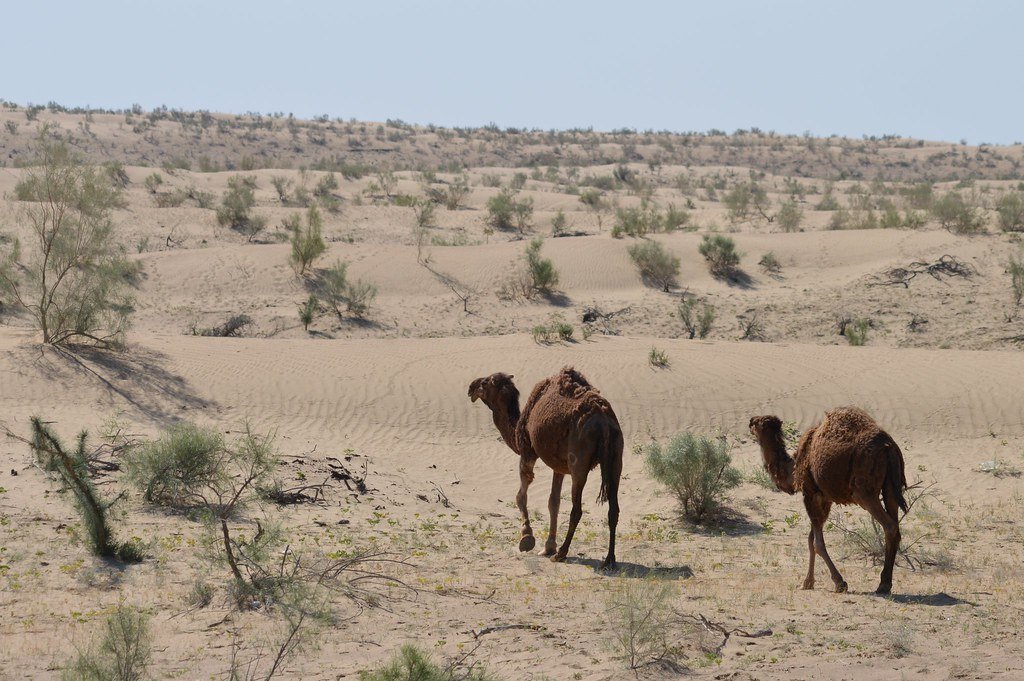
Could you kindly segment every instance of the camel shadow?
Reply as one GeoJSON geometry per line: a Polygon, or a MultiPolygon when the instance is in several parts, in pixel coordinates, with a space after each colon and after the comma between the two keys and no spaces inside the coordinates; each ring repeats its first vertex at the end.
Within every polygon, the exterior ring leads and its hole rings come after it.
{"type": "MultiPolygon", "coordinates": [[[[880,596],[896,603],[911,605],[921,605],[937,607],[946,607],[960,605],[969,605],[973,607],[977,607],[977,603],[961,599],[943,592],[939,592],[934,594],[899,594],[884,596],[880,596]]],[[[873,591],[870,595],[874,595],[873,591]]]]}
{"type": "Polygon", "coordinates": [[[590,558],[570,557],[564,561],[568,564],[575,564],[584,565],[593,569],[595,573],[611,577],[642,579],[661,579],[665,580],[688,579],[694,576],[694,572],[689,566],[669,567],[651,567],[635,563],[621,561],[617,562],[615,567],[611,569],[601,569],[602,561],[590,558]]]}
{"type": "Polygon", "coordinates": [[[72,368],[96,379],[108,390],[118,395],[152,420],[162,423],[172,423],[178,420],[178,415],[168,413],[169,406],[163,402],[172,402],[177,409],[206,408],[212,406],[212,402],[195,394],[186,379],[165,369],[161,364],[166,361],[166,356],[151,349],[135,348],[128,352],[114,352],[86,346],[74,346],[66,349],[56,348],[57,354],[68,362],[72,368]]]}

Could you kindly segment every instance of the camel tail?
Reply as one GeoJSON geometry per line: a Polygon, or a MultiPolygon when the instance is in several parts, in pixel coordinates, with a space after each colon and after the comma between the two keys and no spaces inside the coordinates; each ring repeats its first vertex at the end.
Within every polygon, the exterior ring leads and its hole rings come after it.
{"type": "Polygon", "coordinates": [[[909,507],[902,491],[907,488],[904,459],[901,449],[890,436],[886,435],[883,444],[888,449],[888,465],[883,484],[902,511],[907,512],[909,507]]]}
{"type": "Polygon", "coordinates": [[[617,454],[621,454],[623,443],[623,438],[620,430],[606,427],[600,442],[599,462],[601,475],[601,483],[597,503],[606,503],[609,498],[609,488],[617,486],[617,480],[613,480],[615,473],[615,461],[617,454]]]}

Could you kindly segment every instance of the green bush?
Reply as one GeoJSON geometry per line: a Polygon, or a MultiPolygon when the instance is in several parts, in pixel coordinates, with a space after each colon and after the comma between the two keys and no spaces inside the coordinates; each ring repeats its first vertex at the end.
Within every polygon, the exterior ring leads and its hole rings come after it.
{"type": "Polygon", "coordinates": [[[648,355],[649,364],[653,367],[658,368],[667,368],[670,364],[670,360],[665,352],[655,347],[652,347],[648,355]]]}
{"type": "Polygon", "coordinates": [[[1004,231],[1019,232],[1024,231],[1024,193],[1014,191],[1001,195],[996,203],[996,207],[999,227],[1004,231]]]}
{"type": "Polygon", "coordinates": [[[319,302],[315,294],[310,294],[307,300],[303,305],[299,306],[299,317],[304,326],[304,330],[308,331],[309,326],[314,320],[316,313],[319,308],[319,302]]]}
{"type": "Polygon", "coordinates": [[[145,443],[133,449],[126,459],[126,476],[129,482],[142,492],[144,500],[157,505],[180,509],[191,508],[201,503],[200,498],[206,486],[227,473],[224,468],[226,454],[226,443],[218,431],[208,428],[203,428],[191,423],[182,423],[171,426],[158,440],[145,443]]]}
{"type": "Polygon", "coordinates": [[[844,330],[844,335],[850,346],[861,346],[866,345],[870,323],[868,319],[858,318],[847,323],[844,330]]]}
{"type": "Polygon", "coordinates": [[[673,662],[684,657],[676,640],[677,633],[674,624],[675,615],[670,602],[674,594],[673,583],[656,580],[625,579],[611,592],[606,605],[606,618],[609,625],[608,629],[617,656],[634,670],[658,661],[673,662]]]}
{"type": "Polygon", "coordinates": [[[149,617],[144,611],[118,604],[117,609],[105,619],[103,636],[98,644],[94,643],[85,651],[81,652],[67,664],[61,674],[62,681],[140,681],[146,677],[146,672],[151,660],[152,647],[149,617]]]}
{"type": "Polygon", "coordinates": [[[689,297],[679,305],[679,316],[691,340],[698,336],[702,339],[706,338],[711,329],[716,316],[715,308],[704,300],[700,312],[695,319],[694,314],[698,300],[689,297]]]}
{"type": "Polygon", "coordinates": [[[530,227],[533,211],[533,198],[519,199],[517,191],[510,188],[503,188],[499,194],[488,200],[487,205],[488,216],[487,223],[490,227],[499,230],[510,230],[515,229],[524,234],[530,227]]]}
{"type": "Polygon", "coordinates": [[[644,281],[655,285],[665,292],[669,292],[670,288],[677,285],[677,279],[680,268],[680,259],[667,250],[658,241],[645,241],[628,247],[628,253],[639,271],[644,281]]]}
{"type": "Polygon", "coordinates": [[[740,256],[736,249],[735,242],[729,236],[717,235],[704,235],[698,249],[700,253],[708,263],[711,274],[716,277],[735,277],[738,272],[738,267],[740,260],[740,256]]]}
{"type": "Polygon", "coordinates": [[[218,224],[232,228],[246,235],[250,242],[266,225],[266,218],[262,216],[254,216],[250,212],[255,203],[255,177],[232,176],[228,181],[228,189],[222,197],[221,204],[216,211],[216,217],[218,224]]]}
{"type": "Polygon", "coordinates": [[[1008,262],[1007,270],[1011,277],[1011,288],[1013,295],[1015,308],[1019,308],[1024,298],[1024,255],[1015,257],[1011,256],[1008,262]]]}
{"type": "Polygon", "coordinates": [[[359,671],[359,681],[494,681],[495,678],[484,670],[475,666],[464,672],[458,672],[451,667],[443,668],[432,662],[428,653],[412,645],[407,645],[402,647],[393,660],[383,666],[371,671],[359,671]]]}
{"type": "Polygon", "coordinates": [[[543,238],[537,237],[531,241],[526,250],[525,255],[527,263],[527,268],[533,289],[541,293],[550,294],[559,283],[559,275],[551,260],[540,256],[540,251],[543,245],[543,238]]]}
{"type": "Polygon", "coordinates": [[[348,312],[358,317],[363,317],[368,312],[370,304],[376,295],[376,288],[371,284],[362,281],[350,282],[347,277],[347,264],[339,261],[321,273],[319,284],[324,300],[329,307],[333,309],[339,318],[343,317],[344,312],[348,312]]]}
{"type": "Polygon", "coordinates": [[[154,172],[145,178],[144,183],[145,188],[152,194],[156,194],[163,182],[162,176],[158,173],[154,172]]]}
{"type": "Polygon", "coordinates": [[[795,200],[791,198],[783,202],[775,216],[780,228],[784,232],[794,232],[799,230],[803,217],[803,211],[795,200]]]}
{"type": "Polygon", "coordinates": [[[291,232],[290,242],[291,248],[290,263],[298,275],[302,276],[327,249],[327,245],[322,236],[322,218],[316,206],[311,206],[307,209],[306,218],[306,228],[302,230],[300,217],[296,214],[292,216],[286,224],[291,232]]]}
{"type": "Polygon", "coordinates": [[[731,463],[728,444],[724,438],[711,438],[684,432],[673,437],[665,449],[656,442],[648,445],[645,449],[646,468],[653,478],[666,486],[675,497],[685,518],[696,523],[704,522],[719,508],[728,491],[741,483],[742,475],[731,463]]]}
{"type": "Polygon", "coordinates": [[[567,219],[564,210],[559,209],[551,222],[552,232],[552,236],[556,237],[564,234],[567,228],[567,219]]]}
{"type": "Polygon", "coordinates": [[[959,192],[951,191],[932,203],[931,212],[942,228],[957,234],[977,234],[985,231],[985,219],[973,201],[969,202],[959,192]]]}
{"type": "Polygon", "coordinates": [[[772,251],[769,251],[762,256],[758,263],[758,264],[767,274],[778,274],[781,270],[781,264],[778,259],[772,251]]]}

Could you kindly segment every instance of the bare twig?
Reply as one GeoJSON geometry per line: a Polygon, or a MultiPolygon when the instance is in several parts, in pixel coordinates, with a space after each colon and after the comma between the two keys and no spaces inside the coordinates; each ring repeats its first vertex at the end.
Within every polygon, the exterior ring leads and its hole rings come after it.
{"type": "Polygon", "coordinates": [[[879,286],[902,285],[908,289],[911,281],[919,275],[926,274],[938,281],[943,281],[943,277],[950,278],[954,277],[969,278],[977,272],[972,265],[959,261],[956,257],[949,255],[944,255],[934,262],[916,261],[905,267],[898,267],[889,269],[876,276],[867,285],[872,286],[879,286]]]}

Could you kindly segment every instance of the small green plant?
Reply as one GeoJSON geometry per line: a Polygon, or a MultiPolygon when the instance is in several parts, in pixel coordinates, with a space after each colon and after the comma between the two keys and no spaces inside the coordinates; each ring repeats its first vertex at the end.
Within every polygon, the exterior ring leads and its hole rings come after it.
{"type": "Polygon", "coordinates": [[[552,232],[552,237],[557,237],[562,235],[566,232],[568,223],[564,210],[559,209],[551,222],[552,232]]]}
{"type": "Polygon", "coordinates": [[[315,294],[311,294],[304,304],[299,306],[299,317],[304,326],[304,330],[308,331],[309,325],[314,321],[316,313],[319,308],[319,302],[315,294]]]}
{"type": "Polygon", "coordinates": [[[290,263],[298,275],[302,276],[327,249],[327,245],[322,236],[322,218],[318,209],[314,206],[310,206],[307,210],[306,217],[306,228],[302,229],[301,220],[297,214],[292,216],[286,224],[291,232],[290,238],[291,248],[290,263]]]}
{"type": "Polygon", "coordinates": [[[376,295],[376,289],[373,285],[360,280],[353,282],[348,280],[346,263],[338,261],[322,272],[319,278],[319,286],[326,304],[333,309],[339,318],[343,318],[345,312],[349,312],[355,316],[362,317],[367,313],[372,302],[376,295]]]}
{"type": "Polygon", "coordinates": [[[540,256],[540,252],[543,245],[543,238],[537,237],[531,241],[526,250],[525,255],[528,273],[534,290],[544,294],[551,294],[559,282],[559,275],[551,260],[540,256]]]}
{"type": "Polygon", "coordinates": [[[667,368],[670,364],[670,360],[665,352],[655,347],[652,347],[649,352],[648,357],[649,364],[655,368],[667,368]]]}
{"type": "Polygon", "coordinates": [[[140,681],[144,678],[152,656],[152,641],[148,615],[141,610],[121,604],[105,621],[102,638],[84,651],[78,653],[65,667],[61,675],[62,681],[140,681]]]}
{"type": "Polygon", "coordinates": [[[615,652],[631,669],[635,670],[653,662],[670,661],[682,656],[681,650],[673,641],[674,634],[672,625],[675,618],[671,605],[674,590],[671,582],[637,579],[626,579],[621,582],[608,598],[605,613],[615,652]]]}
{"type": "Polygon", "coordinates": [[[644,281],[655,285],[667,294],[672,286],[676,286],[680,267],[680,259],[667,250],[658,241],[645,241],[632,245],[628,249],[628,253],[639,271],[644,281]]]}
{"type": "Polygon", "coordinates": [[[87,451],[87,431],[82,431],[78,436],[76,449],[68,452],[60,441],[39,417],[32,417],[31,422],[32,434],[29,443],[40,465],[46,472],[55,474],[73,494],[75,505],[86,529],[91,550],[98,556],[110,558],[115,557],[126,562],[136,562],[142,559],[142,548],[134,541],[120,542],[114,540],[108,521],[108,511],[120,497],[111,502],[103,501],[89,477],[88,464],[90,457],[87,451]]]}
{"type": "Polygon", "coordinates": [[[758,263],[764,272],[770,275],[778,275],[781,271],[781,264],[778,259],[772,251],[769,251],[762,256],[758,263]]]}
{"type": "Polygon", "coordinates": [[[188,509],[198,504],[204,487],[211,484],[221,484],[221,477],[228,474],[223,468],[230,458],[224,438],[214,429],[203,428],[191,423],[182,423],[171,426],[159,439],[139,445],[130,452],[125,461],[127,480],[141,492],[145,501],[157,505],[180,509],[188,509]]]}
{"type": "Polygon", "coordinates": [[[153,172],[144,179],[144,186],[150,194],[156,194],[161,186],[163,185],[163,179],[160,173],[153,172]]]}
{"type": "Polygon", "coordinates": [[[666,486],[678,501],[683,517],[695,523],[705,522],[719,509],[723,499],[729,490],[739,485],[743,475],[732,466],[728,443],[723,437],[711,438],[684,432],[673,437],[665,448],[655,442],[645,447],[645,461],[647,469],[654,479],[666,486]]]}
{"type": "Polygon", "coordinates": [[[931,207],[931,212],[942,228],[957,234],[977,234],[985,231],[985,219],[978,208],[975,201],[966,199],[960,192],[950,191],[942,197],[934,201],[931,207]]]}
{"type": "Polygon", "coordinates": [[[680,305],[678,309],[679,316],[690,339],[698,337],[702,339],[706,338],[712,327],[716,316],[715,308],[706,301],[701,301],[701,311],[695,315],[696,307],[698,301],[694,298],[687,298],[680,305]]]}
{"type": "Polygon", "coordinates": [[[1010,256],[1007,266],[1007,271],[1010,275],[1011,279],[1011,289],[1014,302],[1014,309],[1019,308],[1024,300],[1024,255],[1010,256]]]}
{"type": "Polygon", "coordinates": [[[738,274],[740,257],[733,239],[724,235],[704,235],[698,248],[699,252],[707,262],[711,273],[714,277],[733,278],[738,274]]]}
{"type": "Polygon", "coordinates": [[[458,672],[452,667],[443,668],[432,661],[428,653],[415,646],[407,645],[401,648],[393,660],[374,670],[359,672],[359,681],[496,681],[487,671],[475,665],[464,672],[458,672]]]}
{"type": "Polygon", "coordinates": [[[862,346],[866,344],[868,337],[868,333],[870,326],[869,320],[862,318],[858,318],[849,322],[844,329],[844,334],[850,346],[862,346]]]}

